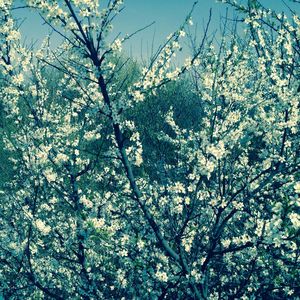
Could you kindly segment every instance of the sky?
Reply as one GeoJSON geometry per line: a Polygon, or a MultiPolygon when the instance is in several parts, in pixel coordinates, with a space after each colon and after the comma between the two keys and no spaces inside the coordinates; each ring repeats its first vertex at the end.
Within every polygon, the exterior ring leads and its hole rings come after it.
{"type": "MultiPolygon", "coordinates": [[[[141,32],[128,41],[124,48],[128,55],[138,58],[148,59],[151,54],[152,44],[154,49],[164,42],[169,34],[177,29],[182,23],[192,7],[195,0],[124,0],[125,9],[121,13],[115,20],[113,34],[129,34],[153,22],[155,22],[151,27],[141,32]]],[[[221,29],[222,25],[222,16],[224,17],[228,8],[226,5],[219,3],[215,0],[199,0],[193,14],[194,30],[197,28],[197,34],[200,40],[203,33],[203,29],[207,23],[210,9],[212,10],[212,17],[210,29],[211,33],[221,29]]],[[[39,15],[27,9],[15,10],[15,15],[22,23],[21,29],[24,40],[28,44],[33,43],[37,46],[41,43],[42,39],[49,33],[49,28],[43,22],[39,15]]],[[[267,7],[277,10],[278,12],[287,10],[282,0],[262,0],[261,2],[267,7]]],[[[54,35],[52,39],[52,46],[55,47],[59,44],[59,38],[54,35]]],[[[237,14],[230,8],[228,11],[229,18],[237,14]]],[[[300,5],[291,5],[293,9],[298,9],[299,14],[300,5]]],[[[17,0],[15,5],[22,5],[23,1],[17,0]]]]}

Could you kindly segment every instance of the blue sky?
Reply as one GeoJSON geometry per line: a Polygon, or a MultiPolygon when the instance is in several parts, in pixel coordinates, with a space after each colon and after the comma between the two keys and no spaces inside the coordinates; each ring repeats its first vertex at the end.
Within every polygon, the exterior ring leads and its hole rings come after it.
{"type": "MultiPolygon", "coordinates": [[[[191,8],[195,0],[124,0],[124,4],[125,8],[115,21],[114,26],[114,34],[123,33],[121,34],[131,33],[155,21],[154,25],[137,35],[129,41],[125,47],[127,53],[132,55],[137,58],[146,58],[150,55],[152,42],[154,40],[154,50],[161,43],[165,41],[166,36],[178,28],[191,8]]],[[[215,30],[220,30],[221,16],[225,15],[227,6],[223,4],[218,3],[214,0],[200,0],[193,14],[194,27],[197,26],[199,35],[203,32],[203,28],[207,22],[210,8],[212,9],[211,33],[215,30]]],[[[44,36],[49,33],[49,29],[37,14],[27,9],[20,9],[15,12],[16,16],[23,21],[21,29],[25,40],[28,43],[35,42],[39,44],[44,36]]],[[[277,10],[278,11],[286,10],[286,8],[281,0],[262,0],[261,2],[266,6],[277,10]]],[[[58,43],[58,37],[53,37],[52,42],[54,48],[58,43]]],[[[229,16],[233,16],[234,12],[229,8],[229,16]]],[[[298,13],[300,5],[291,5],[294,9],[298,7],[298,13]]],[[[17,0],[17,6],[24,1],[17,0]]]]}

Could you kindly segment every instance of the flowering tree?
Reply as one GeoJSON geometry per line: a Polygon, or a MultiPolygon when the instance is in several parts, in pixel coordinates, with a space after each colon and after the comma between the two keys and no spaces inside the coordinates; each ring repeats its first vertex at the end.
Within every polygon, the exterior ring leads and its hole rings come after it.
{"type": "Polygon", "coordinates": [[[26,49],[20,44],[20,34],[11,13],[14,7],[12,1],[1,1],[1,97],[7,119],[3,139],[13,173],[1,188],[0,290],[5,298],[88,299],[148,298],[152,299],[251,299],[269,297],[280,299],[299,296],[299,228],[300,220],[297,199],[299,192],[299,136],[298,129],[299,99],[299,18],[294,14],[292,20],[263,8],[255,0],[244,6],[226,1],[245,14],[246,35],[242,41],[233,36],[228,43],[224,35],[220,46],[217,50],[205,39],[181,68],[171,68],[171,61],[180,47],[180,40],[185,38],[186,27],[192,24],[189,14],[181,27],[171,35],[150,61],[149,65],[128,75],[127,62],[121,55],[122,46],[130,36],[111,38],[112,21],[122,9],[122,0],[110,0],[105,8],[100,8],[99,1],[46,1],[30,0],[25,3],[40,13],[46,23],[64,38],[62,45],[51,51],[48,38],[37,52],[26,49]],[[169,151],[160,154],[160,162],[143,147],[149,133],[136,113],[151,105],[151,99],[164,100],[172,83],[187,71],[191,77],[192,99],[190,106],[200,114],[196,121],[183,123],[172,106],[163,111],[152,111],[152,117],[162,117],[164,125],[155,128],[149,137],[169,151]]]}

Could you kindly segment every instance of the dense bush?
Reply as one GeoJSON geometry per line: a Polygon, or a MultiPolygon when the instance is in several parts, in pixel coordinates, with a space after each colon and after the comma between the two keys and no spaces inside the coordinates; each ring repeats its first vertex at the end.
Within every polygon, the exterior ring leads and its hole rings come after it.
{"type": "Polygon", "coordinates": [[[276,299],[296,299],[300,296],[299,277],[299,230],[300,226],[299,203],[300,184],[299,173],[299,87],[300,19],[294,12],[291,18],[264,8],[256,0],[244,5],[229,1],[223,1],[235,7],[243,19],[244,37],[224,33],[218,47],[204,35],[201,45],[192,49],[195,55],[178,68],[172,67],[172,60],[192,23],[191,14],[145,67],[122,55],[122,45],[127,38],[110,38],[111,21],[122,9],[122,0],[109,0],[108,7],[100,9],[98,1],[25,1],[31,8],[38,11],[48,23],[66,38],[56,50],[49,49],[47,39],[39,50],[31,50],[22,46],[17,24],[12,16],[13,1],[1,1],[0,65],[1,79],[1,134],[0,227],[0,291],[5,299],[276,299]]]}

